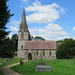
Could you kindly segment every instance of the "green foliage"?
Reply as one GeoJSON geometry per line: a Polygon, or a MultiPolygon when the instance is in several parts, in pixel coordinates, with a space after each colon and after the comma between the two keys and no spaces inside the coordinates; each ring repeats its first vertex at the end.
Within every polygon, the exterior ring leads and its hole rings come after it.
{"type": "Polygon", "coordinates": [[[59,43],[62,43],[64,41],[62,40],[60,40],[55,42],[59,43]]]}
{"type": "Polygon", "coordinates": [[[17,51],[18,43],[18,35],[17,34],[13,34],[11,38],[12,41],[13,39],[14,45],[14,50],[17,51]]]}
{"type": "Polygon", "coordinates": [[[71,60],[64,59],[58,60],[60,59],[56,59],[56,61],[59,63],[55,63],[55,60],[42,60],[31,61],[25,62],[22,66],[18,65],[12,67],[11,69],[13,69],[15,71],[21,73],[19,74],[33,75],[75,75],[75,63],[74,65],[73,60],[69,59],[71,60]],[[46,65],[51,66],[51,72],[36,72],[35,69],[35,64],[40,62],[46,62],[46,65]]]}
{"type": "Polygon", "coordinates": [[[15,45],[13,40],[12,40],[8,38],[3,41],[4,43],[4,44],[0,46],[0,57],[4,58],[8,57],[6,58],[13,57],[14,51],[14,45],[15,45]]]}
{"type": "Polygon", "coordinates": [[[45,41],[45,39],[39,36],[36,36],[36,38],[35,36],[33,40],[40,41],[45,41]]]}
{"type": "Polygon", "coordinates": [[[5,38],[8,34],[9,32],[5,30],[7,29],[6,26],[7,22],[9,22],[10,17],[14,14],[10,14],[10,9],[8,9],[8,7],[6,3],[8,0],[0,0],[0,46],[2,43],[3,39],[5,39],[5,38]]]}
{"type": "Polygon", "coordinates": [[[0,75],[4,75],[4,74],[2,70],[0,70],[0,75]]]}
{"type": "Polygon", "coordinates": [[[33,35],[32,37],[29,30],[28,29],[29,36],[29,40],[32,40],[33,39],[33,35]]]}
{"type": "Polygon", "coordinates": [[[62,59],[68,59],[73,58],[74,55],[75,57],[75,40],[71,39],[64,39],[64,40],[61,45],[60,44],[57,48],[56,54],[57,58],[62,59]]]}

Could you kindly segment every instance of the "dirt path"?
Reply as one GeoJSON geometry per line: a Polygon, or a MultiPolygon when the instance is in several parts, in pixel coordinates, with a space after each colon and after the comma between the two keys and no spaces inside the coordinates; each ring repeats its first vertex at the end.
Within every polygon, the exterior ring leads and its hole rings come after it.
{"type": "MultiPolygon", "coordinates": [[[[2,68],[1,69],[4,73],[6,75],[23,75],[21,74],[20,74],[10,69],[11,67],[16,65],[20,63],[14,63],[16,64],[9,65],[2,68]]],[[[24,62],[26,62],[25,60],[24,62]]]]}

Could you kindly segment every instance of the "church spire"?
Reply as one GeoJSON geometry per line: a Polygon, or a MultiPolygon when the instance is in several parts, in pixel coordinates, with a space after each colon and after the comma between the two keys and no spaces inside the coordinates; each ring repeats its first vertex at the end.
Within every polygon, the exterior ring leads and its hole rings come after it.
{"type": "Polygon", "coordinates": [[[28,26],[26,22],[25,10],[23,7],[23,12],[21,22],[20,26],[20,30],[18,31],[28,31],[28,26]]]}
{"type": "Polygon", "coordinates": [[[21,22],[21,24],[26,24],[26,18],[25,13],[25,9],[23,7],[23,12],[21,22]]]}

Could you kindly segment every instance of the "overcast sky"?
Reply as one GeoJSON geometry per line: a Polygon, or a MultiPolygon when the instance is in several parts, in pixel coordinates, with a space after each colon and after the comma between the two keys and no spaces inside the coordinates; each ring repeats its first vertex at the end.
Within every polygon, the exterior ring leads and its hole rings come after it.
{"type": "Polygon", "coordinates": [[[46,39],[47,40],[60,40],[66,38],[71,38],[75,39],[75,0],[9,0],[7,3],[7,4],[9,7],[10,10],[11,8],[11,13],[14,14],[12,13],[16,14],[12,17],[10,19],[9,23],[7,25],[8,31],[12,31],[11,32],[9,35],[10,38],[13,34],[18,33],[19,28],[21,21],[22,16],[23,8],[25,8],[26,20],[27,20],[28,28],[30,31],[31,35],[35,37],[36,36],[40,36],[46,39]]]}

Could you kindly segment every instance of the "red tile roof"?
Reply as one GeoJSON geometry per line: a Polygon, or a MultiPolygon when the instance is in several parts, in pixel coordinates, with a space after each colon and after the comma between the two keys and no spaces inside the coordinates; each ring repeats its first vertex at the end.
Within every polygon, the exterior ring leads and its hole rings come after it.
{"type": "Polygon", "coordinates": [[[48,50],[52,49],[55,50],[56,48],[56,42],[54,41],[26,41],[26,44],[25,49],[30,50],[28,49],[35,50],[48,50]]]}

